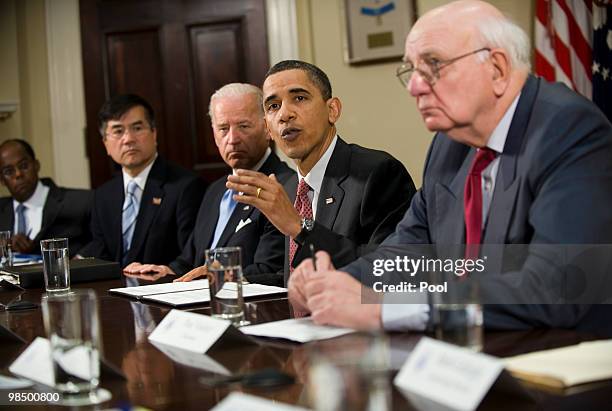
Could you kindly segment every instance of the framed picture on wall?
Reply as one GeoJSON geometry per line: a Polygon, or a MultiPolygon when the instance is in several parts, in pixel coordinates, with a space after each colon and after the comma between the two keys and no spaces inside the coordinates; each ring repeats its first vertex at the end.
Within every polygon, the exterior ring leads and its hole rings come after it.
{"type": "Polygon", "coordinates": [[[344,0],[343,3],[346,28],[346,49],[345,54],[348,64],[361,64],[395,60],[403,56],[405,39],[412,25],[417,17],[416,0],[344,0]]]}

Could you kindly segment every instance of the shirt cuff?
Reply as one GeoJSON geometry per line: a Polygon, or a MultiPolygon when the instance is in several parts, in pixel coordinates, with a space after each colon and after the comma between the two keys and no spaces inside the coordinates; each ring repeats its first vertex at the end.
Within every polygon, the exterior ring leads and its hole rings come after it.
{"type": "Polygon", "coordinates": [[[405,331],[409,330],[416,331],[424,331],[426,328],[429,320],[430,310],[429,304],[401,304],[383,303],[381,309],[381,313],[383,328],[387,331],[405,331]]]}

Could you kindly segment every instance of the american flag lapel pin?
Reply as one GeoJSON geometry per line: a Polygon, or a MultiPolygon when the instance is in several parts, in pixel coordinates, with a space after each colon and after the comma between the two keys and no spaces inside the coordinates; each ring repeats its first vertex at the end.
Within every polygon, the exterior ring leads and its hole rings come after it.
{"type": "Polygon", "coordinates": [[[327,197],[325,201],[326,205],[332,204],[334,202],[334,198],[333,197],[329,197],[328,199],[327,197]]]}
{"type": "Polygon", "coordinates": [[[152,202],[152,204],[157,206],[161,205],[162,199],[161,197],[153,197],[152,202]]]}

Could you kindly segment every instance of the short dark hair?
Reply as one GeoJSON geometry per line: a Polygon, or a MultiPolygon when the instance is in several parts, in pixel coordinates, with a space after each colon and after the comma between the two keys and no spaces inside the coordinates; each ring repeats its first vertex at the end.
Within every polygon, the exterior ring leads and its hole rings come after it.
{"type": "Polygon", "coordinates": [[[266,78],[276,73],[288,70],[293,70],[295,69],[305,71],[309,78],[319,90],[324,100],[326,101],[332,97],[332,88],[328,77],[321,69],[314,65],[300,60],[284,60],[271,67],[266,74],[266,78]]]}
{"type": "Polygon", "coordinates": [[[134,94],[121,94],[113,97],[104,103],[98,113],[98,125],[100,133],[104,138],[107,122],[110,120],[119,120],[126,112],[135,107],[140,106],[144,108],[146,118],[151,128],[155,130],[155,115],[152,106],[143,98],[134,94]]]}
{"type": "Polygon", "coordinates": [[[16,144],[21,145],[24,151],[30,156],[32,160],[36,160],[36,157],[33,149],[30,144],[26,141],[22,139],[9,139],[7,140],[6,140],[0,144],[0,151],[6,146],[10,144],[16,144]]]}

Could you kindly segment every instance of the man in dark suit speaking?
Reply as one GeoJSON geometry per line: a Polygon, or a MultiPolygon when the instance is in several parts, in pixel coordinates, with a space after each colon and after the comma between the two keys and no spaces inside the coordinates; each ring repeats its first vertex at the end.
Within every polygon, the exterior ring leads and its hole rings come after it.
{"type": "MultiPolygon", "coordinates": [[[[235,193],[226,187],[227,175],[211,184],[203,198],[193,231],[179,257],[167,265],[131,263],[124,271],[130,274],[141,274],[148,273],[153,276],[176,275],[184,275],[178,281],[189,281],[197,277],[205,275],[204,256],[206,248],[240,246],[242,250],[242,261],[245,276],[251,280],[255,274],[266,274],[275,273],[282,270],[284,238],[281,233],[268,224],[264,215],[254,207],[236,202],[232,197],[235,193]]],[[[216,144],[220,154],[226,164],[234,170],[239,168],[258,171],[266,175],[272,174],[280,181],[285,181],[292,171],[279,159],[269,146],[269,137],[265,127],[262,108],[262,94],[259,88],[250,84],[232,83],[222,87],[210,97],[209,114],[216,144]]]]}
{"type": "Polygon", "coordinates": [[[318,273],[313,271],[312,261],[307,261],[296,270],[289,288],[292,302],[301,309],[312,312],[315,322],[363,328],[424,329],[431,317],[427,299],[404,305],[361,303],[361,288],[357,279],[371,279],[374,260],[393,258],[393,249],[408,248],[413,244],[466,245],[466,257],[482,256],[495,245],[520,244],[526,250],[508,269],[492,270],[479,280],[480,294],[484,305],[484,324],[486,328],[515,329],[534,327],[610,327],[610,305],[585,302],[558,304],[554,292],[573,272],[586,275],[573,292],[608,284],[607,297],[604,290],[603,301],[610,298],[610,276],[604,263],[592,265],[593,270],[577,271],[571,265],[557,266],[557,260],[544,252],[572,244],[612,244],[612,127],[605,117],[592,103],[559,84],[550,84],[529,74],[529,42],[526,34],[490,4],[478,1],[457,1],[428,12],[413,26],[406,40],[405,62],[396,74],[413,97],[428,129],[436,132],[426,160],[423,186],[415,196],[408,211],[393,234],[373,253],[335,272],[328,256],[322,253],[317,260],[318,273]]]}
{"type": "Polygon", "coordinates": [[[407,208],[415,189],[409,174],[400,162],[387,153],[347,143],[336,134],[336,123],[342,112],[341,101],[332,95],[331,85],[326,74],[316,66],[301,61],[289,60],[278,63],[268,71],[263,87],[266,125],[272,137],[282,151],[296,163],[298,173],[283,186],[273,178],[250,170],[239,170],[229,178],[228,187],[243,194],[235,196],[237,201],[256,207],[286,236],[285,280],[296,265],[310,254],[310,245],[319,250],[328,250],[337,265],[347,264],[384,240],[393,230],[407,208]]]}
{"type": "Polygon", "coordinates": [[[81,256],[92,256],[113,261],[119,261],[123,267],[134,261],[148,261],[158,264],[167,264],[178,256],[191,233],[204,190],[204,182],[194,174],[165,160],[157,154],[157,132],[153,110],[147,101],[136,95],[119,95],[106,102],[99,111],[99,128],[107,153],[121,168],[121,173],[95,190],[91,224],[93,240],[81,252],[81,256]]]}
{"type": "Polygon", "coordinates": [[[0,180],[7,188],[13,197],[0,199],[0,230],[9,230],[13,232],[12,241],[12,250],[21,253],[40,253],[39,242],[42,239],[61,237],[69,238],[69,251],[71,256],[75,255],[91,238],[89,227],[92,197],[92,192],[88,190],[70,189],[56,186],[50,178],[38,178],[40,165],[31,146],[25,140],[14,139],[4,141],[0,146],[0,180]]]}

